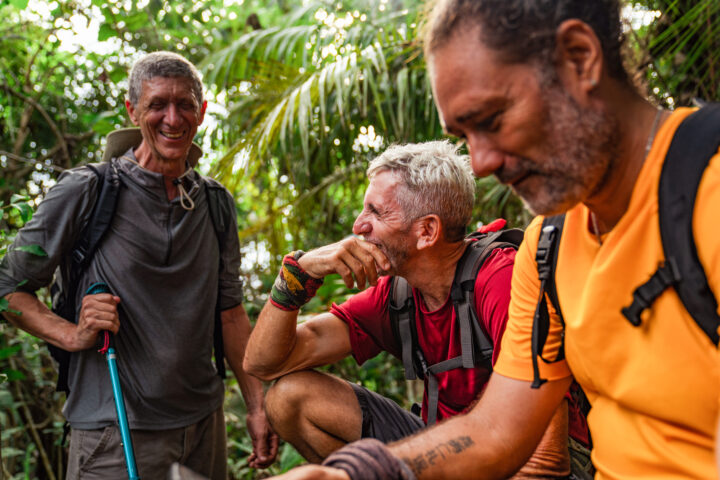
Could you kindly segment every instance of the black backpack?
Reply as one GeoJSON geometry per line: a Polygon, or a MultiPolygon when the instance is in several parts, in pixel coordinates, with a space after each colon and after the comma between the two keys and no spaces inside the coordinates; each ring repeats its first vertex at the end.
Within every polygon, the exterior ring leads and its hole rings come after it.
{"type": "MultiPolygon", "coordinates": [[[[632,303],[620,311],[633,326],[640,326],[642,312],[651,307],[656,298],[668,288],[674,287],[684,306],[712,343],[717,347],[719,339],[717,331],[720,321],[717,311],[718,305],[716,298],[709,286],[704,269],[698,257],[692,229],[693,214],[696,195],[703,174],[710,160],[720,149],[720,104],[708,104],[684,119],[675,133],[663,164],[658,191],[659,223],[665,261],[659,264],[655,273],[644,283],[634,290],[632,303]]],[[[533,388],[539,388],[546,380],[539,377],[537,357],[550,364],[564,358],[564,339],[557,357],[553,360],[546,360],[541,356],[549,330],[549,318],[545,299],[546,293],[564,324],[556,292],[554,274],[565,215],[544,218],[539,240],[536,261],[541,284],[541,290],[532,330],[532,351],[534,375],[533,388]]]]}
{"type": "Polygon", "coordinates": [[[402,358],[406,379],[428,379],[428,425],[435,424],[437,417],[438,391],[437,374],[458,368],[472,368],[481,365],[492,372],[492,360],[493,344],[480,326],[475,308],[474,295],[474,286],[479,270],[494,249],[511,247],[517,249],[523,238],[523,230],[509,229],[500,231],[486,233],[474,232],[466,238],[476,239],[467,246],[465,251],[457,264],[450,294],[460,327],[461,355],[432,365],[427,365],[424,353],[418,343],[415,319],[415,307],[411,287],[403,277],[394,277],[391,282],[389,310],[391,324],[396,340],[402,345],[402,358]]]}
{"type": "MultiPolygon", "coordinates": [[[[107,162],[86,165],[98,178],[98,195],[92,214],[79,239],[74,246],[69,259],[60,265],[56,273],[56,281],[51,285],[52,311],[61,317],[71,321],[76,321],[76,305],[75,301],[79,279],[87,267],[109,227],[113,218],[121,185],[121,180],[113,159],[107,162]]],[[[232,207],[228,202],[224,187],[214,180],[201,176],[202,181],[205,185],[211,220],[222,252],[224,245],[224,235],[231,224],[232,207]]],[[[71,353],[48,343],[48,348],[52,356],[58,363],[58,378],[56,390],[69,393],[68,378],[71,353]]],[[[213,341],[216,369],[221,378],[225,378],[224,352],[218,293],[215,312],[213,341]]]]}

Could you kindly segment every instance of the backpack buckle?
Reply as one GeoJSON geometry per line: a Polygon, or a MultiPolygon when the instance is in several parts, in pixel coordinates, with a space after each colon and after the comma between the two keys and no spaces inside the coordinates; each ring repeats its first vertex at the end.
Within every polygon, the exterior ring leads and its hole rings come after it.
{"type": "Polygon", "coordinates": [[[644,310],[648,309],[652,304],[667,288],[676,284],[682,279],[676,260],[672,257],[668,257],[665,262],[660,263],[655,273],[651,276],[649,280],[635,289],[633,293],[633,300],[630,306],[622,308],[621,312],[632,325],[636,327],[642,323],[641,316],[644,310]]]}
{"type": "Polygon", "coordinates": [[[538,267],[539,277],[541,280],[548,279],[550,272],[551,258],[553,254],[558,228],[553,225],[548,225],[542,228],[535,259],[538,267]]]}

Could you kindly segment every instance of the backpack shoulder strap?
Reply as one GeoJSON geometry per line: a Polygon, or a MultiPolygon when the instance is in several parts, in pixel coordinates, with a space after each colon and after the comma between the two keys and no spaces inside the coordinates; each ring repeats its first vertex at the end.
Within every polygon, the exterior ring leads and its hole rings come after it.
{"type": "Polygon", "coordinates": [[[677,129],[665,158],[661,175],[658,192],[659,224],[665,259],[648,281],[633,292],[633,301],[630,306],[623,308],[622,312],[633,325],[638,326],[641,322],[640,316],[668,286],[674,287],[684,306],[713,344],[717,347],[719,340],[717,330],[720,323],[720,318],[717,313],[718,302],[709,286],[705,272],[698,256],[692,226],[695,201],[699,184],[711,158],[717,153],[720,146],[720,104],[708,104],[686,118],[677,129]]]}
{"type": "Polygon", "coordinates": [[[92,258],[101,240],[108,229],[115,213],[120,186],[120,180],[116,167],[109,162],[98,164],[88,164],[87,166],[98,178],[99,187],[98,196],[89,221],[72,253],[74,263],[83,270],[92,258]]]}
{"type": "Polygon", "coordinates": [[[229,204],[227,191],[220,183],[208,177],[202,176],[205,187],[211,219],[215,230],[218,235],[218,240],[221,241],[222,237],[220,234],[226,232],[230,224],[230,217],[232,213],[232,209],[229,204]]]}
{"type": "Polygon", "coordinates": [[[475,307],[474,287],[478,273],[485,261],[496,248],[518,247],[523,237],[523,232],[517,228],[488,233],[474,232],[467,237],[476,239],[466,249],[456,267],[455,275],[451,289],[451,295],[460,329],[462,360],[462,368],[472,368],[477,364],[482,362],[488,369],[492,371],[492,362],[493,344],[479,324],[479,320],[475,307]]]}
{"type": "Polygon", "coordinates": [[[423,353],[418,346],[415,322],[415,307],[412,289],[407,281],[402,277],[396,276],[391,279],[389,302],[389,313],[391,325],[395,337],[401,346],[402,358],[406,379],[411,380],[418,378],[423,379],[427,368],[423,353]]]}
{"type": "Polygon", "coordinates": [[[555,284],[555,275],[559,246],[565,218],[565,214],[544,218],[541,228],[535,259],[540,283],[539,296],[533,320],[531,344],[533,369],[533,379],[532,388],[538,388],[547,380],[540,378],[539,372],[538,357],[547,363],[555,362],[564,359],[564,336],[557,357],[551,361],[544,359],[542,353],[549,333],[550,317],[546,298],[549,298],[564,327],[564,322],[557,295],[555,284]]]}
{"type": "MultiPolygon", "coordinates": [[[[62,317],[73,322],[76,310],[77,283],[79,279],[89,264],[111,223],[115,212],[120,186],[119,174],[111,161],[98,164],[90,164],[86,165],[96,176],[98,180],[97,198],[90,217],[71,253],[68,270],[63,269],[68,278],[64,278],[62,295],[56,295],[56,284],[51,289],[52,293],[58,304],[53,304],[53,311],[62,317]]],[[[48,343],[48,348],[52,356],[58,363],[58,378],[56,390],[69,393],[68,377],[69,373],[70,353],[60,348],[48,343]]]]}
{"type": "MultiPolygon", "coordinates": [[[[220,253],[224,250],[225,242],[225,235],[229,227],[232,223],[231,216],[234,211],[229,202],[229,197],[225,187],[215,180],[204,176],[200,176],[205,186],[209,212],[218,243],[220,253]]],[[[218,297],[216,300],[213,335],[213,344],[216,369],[218,374],[222,379],[226,378],[226,372],[224,358],[224,344],[222,332],[222,324],[220,304],[220,290],[218,284],[218,297]]],[[[220,262],[223,262],[220,255],[220,262]]]]}

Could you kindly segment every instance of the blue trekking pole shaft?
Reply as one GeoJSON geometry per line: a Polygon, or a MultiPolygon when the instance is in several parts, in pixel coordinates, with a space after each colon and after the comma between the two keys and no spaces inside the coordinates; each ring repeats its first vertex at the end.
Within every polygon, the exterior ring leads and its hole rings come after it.
{"type": "MultiPolygon", "coordinates": [[[[108,365],[120,433],[128,476],[129,480],[140,480],[136,466],[131,436],[118,372],[115,347],[114,337],[109,331],[104,331],[105,341],[105,347],[99,351],[103,352],[106,348],[106,357],[108,365]]],[[[102,282],[91,284],[86,293],[87,294],[110,293],[108,285],[102,282]]]]}

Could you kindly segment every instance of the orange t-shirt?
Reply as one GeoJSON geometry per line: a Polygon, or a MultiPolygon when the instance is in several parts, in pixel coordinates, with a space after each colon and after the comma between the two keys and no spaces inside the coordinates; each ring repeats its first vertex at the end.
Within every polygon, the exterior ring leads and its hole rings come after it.
{"type": "MultiPolygon", "coordinates": [[[[552,380],[574,375],[585,391],[592,405],[588,420],[594,444],[592,457],[600,479],[653,478],[718,478],[714,452],[720,397],[720,359],[718,351],[686,311],[673,289],[666,290],[645,314],[641,327],[633,327],[620,311],[632,302],[632,292],[649,278],[664,258],[659,230],[657,190],[663,161],[677,126],[692,110],[679,108],[660,128],[634,187],[628,209],[615,227],[603,237],[602,246],[588,229],[588,209],[582,204],[567,212],[555,276],[560,306],[566,321],[566,360],[551,364],[539,363],[542,377],[552,380]]],[[[515,262],[508,322],[495,372],[511,378],[532,381],[531,344],[532,321],[539,290],[535,256],[542,218],[536,218],[529,227],[515,262]]],[[[716,297],[720,297],[720,222],[716,216],[720,201],[720,155],[716,153],[704,175],[697,196],[693,225],[699,256],[716,297]]],[[[556,322],[552,327],[543,357],[552,359],[559,344],[561,328],[556,322]]]]}

